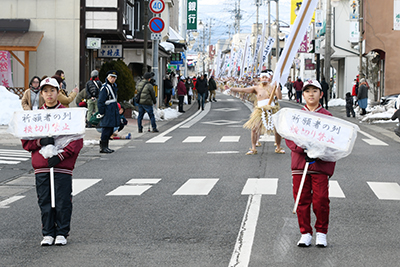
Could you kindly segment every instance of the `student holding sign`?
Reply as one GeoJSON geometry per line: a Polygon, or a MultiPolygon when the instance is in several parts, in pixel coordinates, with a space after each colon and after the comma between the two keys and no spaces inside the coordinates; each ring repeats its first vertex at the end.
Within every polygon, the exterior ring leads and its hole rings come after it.
{"type": "MultiPolygon", "coordinates": [[[[72,174],[78,154],[83,146],[83,142],[82,135],[68,136],[58,136],[48,137],[30,140],[21,140],[24,149],[31,152],[32,163],[35,173],[36,188],[38,199],[38,203],[41,211],[42,229],[43,239],[41,242],[41,246],[62,245],[67,245],[67,237],[69,233],[72,210],[72,174]],[[58,150],[58,154],[46,159],[39,151],[44,147],[49,145],[55,145],[58,150]],[[51,169],[54,169],[54,181],[55,207],[52,208],[51,198],[50,175],[51,169]]],[[[45,78],[40,85],[41,94],[46,102],[40,109],[58,109],[65,108],[57,99],[59,92],[59,84],[55,78],[45,78]]]]}
{"type": "MultiPolygon", "coordinates": [[[[301,247],[306,247],[310,246],[312,238],[313,230],[311,226],[311,217],[310,213],[311,203],[313,206],[313,210],[316,216],[316,221],[315,225],[316,231],[316,245],[320,247],[327,247],[326,235],[328,230],[329,216],[329,202],[328,181],[329,177],[333,175],[335,166],[335,162],[330,162],[315,158],[308,158],[307,151],[293,141],[285,139],[287,146],[292,150],[291,157],[292,160],[291,164],[293,180],[293,191],[294,199],[296,199],[305,167],[307,162],[309,167],[306,174],[304,184],[298,205],[297,212],[298,221],[302,236],[297,245],[301,247]]],[[[319,102],[323,95],[322,88],[318,81],[314,80],[308,80],[303,87],[303,94],[306,104],[302,110],[325,114],[331,116],[333,115],[323,108],[319,102]]]]}

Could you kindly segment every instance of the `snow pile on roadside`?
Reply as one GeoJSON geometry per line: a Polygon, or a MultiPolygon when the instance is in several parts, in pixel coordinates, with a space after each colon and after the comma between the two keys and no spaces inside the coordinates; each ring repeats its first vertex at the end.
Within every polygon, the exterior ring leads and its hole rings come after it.
{"type": "MultiPolygon", "coordinates": [[[[154,109],[153,108],[156,121],[160,121],[169,120],[176,118],[182,114],[180,113],[179,113],[177,109],[167,108],[165,109],[154,109]]],[[[135,119],[137,119],[139,114],[136,110],[132,111],[132,114],[135,119]]],[[[146,112],[143,118],[145,120],[151,120],[146,112]]]]}
{"type": "Polygon", "coordinates": [[[14,111],[18,111],[23,110],[21,105],[21,101],[17,95],[7,90],[4,86],[0,86],[0,97],[1,95],[0,102],[1,111],[0,114],[0,125],[8,125],[11,119],[14,112],[14,111]]]}
{"type": "Polygon", "coordinates": [[[330,99],[328,103],[328,107],[339,106],[344,106],[346,105],[346,101],[344,99],[338,98],[336,99],[330,99]]]}
{"type": "MultiPolygon", "coordinates": [[[[368,106],[367,110],[368,112],[366,115],[362,116],[357,115],[361,118],[361,122],[374,123],[378,123],[397,122],[395,121],[391,121],[391,118],[396,110],[395,108],[388,104],[388,105],[381,106],[383,105],[373,106],[368,106]]],[[[354,111],[358,114],[360,113],[360,109],[358,106],[354,111]]]]}
{"type": "Polygon", "coordinates": [[[84,140],[84,146],[93,145],[98,145],[99,144],[99,140],[84,140]]]}

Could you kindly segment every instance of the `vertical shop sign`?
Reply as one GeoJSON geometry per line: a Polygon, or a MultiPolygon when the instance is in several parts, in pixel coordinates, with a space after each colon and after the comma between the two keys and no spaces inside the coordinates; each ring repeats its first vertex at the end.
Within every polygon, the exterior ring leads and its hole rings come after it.
{"type": "Polygon", "coordinates": [[[7,51],[0,51],[0,85],[4,86],[5,87],[13,87],[11,72],[11,56],[9,52],[7,51]]]}
{"type": "Polygon", "coordinates": [[[398,0],[394,0],[394,24],[393,29],[396,30],[400,30],[400,1],[398,0]]]}
{"type": "Polygon", "coordinates": [[[196,30],[197,28],[197,0],[187,0],[187,29],[190,30],[196,30]]]}

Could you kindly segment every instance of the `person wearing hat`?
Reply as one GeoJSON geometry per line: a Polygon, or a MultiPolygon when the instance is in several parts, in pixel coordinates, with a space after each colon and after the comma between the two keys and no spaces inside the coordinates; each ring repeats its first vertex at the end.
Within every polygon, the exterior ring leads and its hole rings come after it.
{"type": "MultiPolygon", "coordinates": [[[[311,217],[310,210],[312,205],[316,220],[315,226],[316,232],[316,245],[319,247],[327,247],[327,236],[329,220],[329,178],[333,175],[335,167],[335,162],[329,162],[318,159],[309,158],[304,149],[291,140],[285,139],[287,145],[291,151],[291,165],[293,181],[293,196],[295,200],[297,196],[305,165],[309,161],[309,165],[297,210],[298,224],[302,235],[297,245],[301,247],[308,247],[311,243],[313,232],[311,225],[311,217]]],[[[302,90],[304,99],[306,103],[302,110],[310,112],[314,112],[332,116],[332,114],[322,107],[319,101],[323,95],[322,87],[317,80],[309,80],[305,82],[302,90]]]]}
{"type": "Polygon", "coordinates": [[[88,111],[87,112],[87,121],[89,121],[94,111],[94,113],[98,112],[97,99],[99,95],[100,88],[102,87],[102,84],[98,76],[99,74],[97,70],[93,70],[91,73],[91,77],[89,81],[86,83],[86,87],[85,89],[86,91],[88,111]]]}
{"type": "Polygon", "coordinates": [[[360,79],[360,84],[357,96],[359,106],[362,110],[360,115],[364,115],[367,113],[366,110],[368,103],[368,85],[364,77],[360,79]]]}
{"type": "MultiPolygon", "coordinates": [[[[21,140],[23,148],[31,153],[31,160],[35,175],[36,190],[38,199],[38,204],[41,210],[42,230],[43,239],[40,246],[63,245],[67,244],[67,236],[69,235],[72,210],[72,175],[76,160],[80,151],[83,146],[83,141],[82,136],[73,135],[68,142],[57,142],[58,138],[66,139],[62,136],[48,137],[31,140],[21,140]],[[45,146],[55,144],[62,151],[52,157],[46,159],[39,151],[45,146]],[[50,179],[50,168],[54,168],[55,207],[51,208],[50,179]]],[[[45,78],[40,85],[41,94],[45,102],[41,109],[56,109],[65,108],[57,99],[60,92],[60,84],[55,78],[45,78]]]]}
{"type": "Polygon", "coordinates": [[[117,92],[118,90],[117,85],[115,82],[117,78],[118,73],[114,70],[107,71],[105,83],[102,86],[99,93],[98,103],[98,113],[99,113],[96,117],[101,120],[99,126],[102,128],[100,144],[100,153],[112,153],[115,151],[109,148],[109,140],[114,131],[114,127],[119,127],[120,123],[120,117],[117,102],[117,92]]]}
{"type": "Polygon", "coordinates": [[[156,75],[152,72],[146,72],[141,80],[136,87],[138,98],[139,96],[138,106],[139,104],[139,113],[137,121],[138,125],[138,132],[141,133],[143,132],[142,120],[145,113],[147,112],[150,118],[152,128],[152,132],[159,132],[155,121],[155,117],[153,111],[153,104],[156,104],[156,100],[155,93],[153,86],[149,81],[156,75]]]}

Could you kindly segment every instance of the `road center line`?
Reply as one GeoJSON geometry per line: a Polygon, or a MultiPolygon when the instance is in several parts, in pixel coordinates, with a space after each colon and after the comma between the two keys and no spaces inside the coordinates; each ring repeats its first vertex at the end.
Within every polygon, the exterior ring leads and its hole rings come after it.
{"type": "Polygon", "coordinates": [[[254,195],[250,195],[248,201],[245,212],[240,229],[235,246],[229,265],[229,267],[244,267],[249,265],[249,264],[254,237],[259,214],[261,199],[262,195],[256,194],[254,195]]]}

